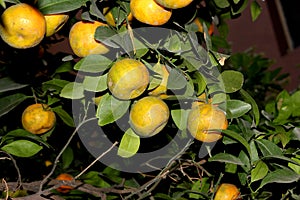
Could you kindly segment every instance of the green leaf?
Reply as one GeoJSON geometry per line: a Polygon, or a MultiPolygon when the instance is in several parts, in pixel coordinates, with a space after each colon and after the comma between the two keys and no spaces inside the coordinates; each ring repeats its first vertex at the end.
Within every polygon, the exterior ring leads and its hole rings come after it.
{"type": "Polygon", "coordinates": [[[293,171],[293,170],[286,168],[282,168],[284,169],[278,169],[274,171],[269,173],[262,181],[258,189],[262,188],[265,185],[271,183],[291,183],[299,180],[300,179],[300,175],[293,171]]]}
{"type": "Polygon", "coordinates": [[[251,110],[251,105],[243,101],[237,100],[227,100],[226,103],[226,110],[227,118],[236,118],[240,117],[244,115],[251,110]]]}
{"type": "Polygon", "coordinates": [[[96,1],[90,1],[91,3],[89,10],[89,13],[94,16],[95,16],[100,19],[103,20],[105,20],[105,17],[99,9],[96,3],[96,1]]]}
{"type": "Polygon", "coordinates": [[[228,0],[214,0],[215,4],[220,8],[225,8],[230,6],[230,2],[229,4],[228,0]]]}
{"type": "Polygon", "coordinates": [[[62,90],[61,91],[60,96],[64,98],[71,99],[79,99],[84,98],[84,88],[82,83],[73,82],[69,82],[71,83],[66,84],[62,90]]]}
{"type": "Polygon", "coordinates": [[[110,187],[110,184],[102,179],[99,175],[99,172],[97,171],[90,171],[88,172],[84,175],[82,179],[83,179],[84,183],[85,183],[95,186],[95,187],[104,188],[110,187]]]}
{"type": "Polygon", "coordinates": [[[102,55],[98,54],[91,54],[93,55],[89,55],[83,58],[78,62],[75,64],[74,69],[77,70],[84,72],[88,72],[95,73],[101,72],[105,70],[109,67],[112,62],[110,59],[102,55]]]}
{"type": "Polygon", "coordinates": [[[264,156],[278,155],[282,155],[283,154],[282,151],[277,145],[270,141],[265,139],[257,139],[256,142],[258,146],[259,149],[264,156]]]}
{"type": "Polygon", "coordinates": [[[295,164],[291,162],[288,163],[288,166],[292,169],[298,174],[300,175],[300,156],[297,156],[290,159],[294,160],[293,161],[297,163],[298,164],[295,164]]]}
{"type": "Polygon", "coordinates": [[[44,14],[48,14],[61,13],[72,11],[77,9],[85,5],[85,3],[89,0],[41,0],[37,1],[37,6],[40,11],[44,14]]]}
{"type": "Polygon", "coordinates": [[[220,81],[223,81],[224,86],[226,94],[227,93],[232,93],[237,91],[241,89],[243,85],[244,79],[244,77],[242,73],[234,70],[227,70],[222,72],[220,77],[220,81]]]}
{"type": "Polygon", "coordinates": [[[101,126],[103,126],[113,122],[117,120],[123,116],[128,110],[130,105],[130,101],[119,100],[112,96],[112,95],[107,94],[103,96],[97,108],[97,112],[96,115],[98,118],[98,124],[101,126]]]}
{"type": "Polygon", "coordinates": [[[0,117],[6,114],[10,111],[12,110],[22,102],[27,99],[32,97],[24,95],[25,94],[19,93],[15,93],[17,94],[14,94],[0,98],[0,117]]]}
{"type": "Polygon", "coordinates": [[[99,26],[96,30],[95,35],[95,39],[100,42],[108,46],[115,48],[119,48],[122,43],[122,39],[114,30],[109,27],[105,26],[99,26]]]}
{"type": "Polygon", "coordinates": [[[246,149],[249,154],[250,154],[250,147],[246,139],[244,138],[239,134],[231,130],[227,130],[229,129],[226,130],[222,130],[222,133],[226,135],[227,137],[231,137],[230,138],[235,140],[242,144],[246,149]]]}
{"type": "Polygon", "coordinates": [[[74,121],[72,117],[70,116],[68,112],[65,111],[62,107],[63,106],[58,106],[51,109],[62,119],[62,120],[65,124],[71,127],[75,127],[74,121]]]}
{"type": "Polygon", "coordinates": [[[42,144],[47,147],[50,148],[50,145],[39,136],[31,133],[23,129],[16,129],[9,132],[1,138],[1,144],[7,143],[7,142],[11,140],[21,139],[26,139],[36,141],[36,143],[38,143],[42,144]]]}
{"type": "Polygon", "coordinates": [[[97,92],[101,92],[106,90],[107,88],[107,74],[105,74],[101,76],[85,76],[83,82],[84,89],[88,91],[97,92]]]}
{"type": "Polygon", "coordinates": [[[5,8],[6,10],[6,5],[5,0],[0,0],[0,4],[4,10],[5,8]]]}
{"type": "Polygon", "coordinates": [[[47,81],[46,81],[42,83],[42,87],[44,91],[48,90],[52,91],[55,90],[59,92],[61,91],[63,87],[69,83],[71,82],[65,80],[59,79],[54,78],[54,79],[47,81]]]}
{"type": "Polygon", "coordinates": [[[71,61],[66,61],[64,62],[55,70],[55,74],[67,72],[69,72],[73,69],[73,65],[71,61]]]}
{"type": "Polygon", "coordinates": [[[267,165],[262,161],[258,161],[254,168],[251,171],[251,183],[252,183],[259,180],[263,179],[267,174],[269,169],[267,165]]]}
{"type": "Polygon", "coordinates": [[[276,105],[278,113],[276,117],[273,121],[274,123],[279,124],[284,124],[286,121],[291,115],[293,111],[293,105],[291,101],[291,97],[289,93],[285,90],[284,90],[277,96],[276,101],[276,105]]]}
{"type": "Polygon", "coordinates": [[[297,91],[291,95],[291,102],[293,106],[292,112],[292,116],[295,117],[300,117],[300,90],[297,91]]]}
{"type": "Polygon", "coordinates": [[[187,81],[182,73],[177,69],[172,68],[170,71],[167,84],[167,88],[172,90],[173,89],[180,89],[184,88],[187,84],[187,81]]]}
{"type": "Polygon", "coordinates": [[[230,163],[238,165],[244,165],[244,163],[237,157],[231,154],[225,153],[219,153],[209,158],[208,161],[212,162],[213,161],[228,163],[230,163]]]}
{"type": "Polygon", "coordinates": [[[182,39],[181,40],[177,34],[173,34],[175,35],[170,36],[170,39],[169,37],[166,43],[164,43],[164,47],[167,48],[165,49],[171,52],[175,52],[173,53],[179,52],[181,51],[181,47],[182,39]]]}
{"type": "Polygon", "coordinates": [[[74,157],[73,151],[71,147],[67,147],[63,153],[62,154],[62,165],[63,169],[67,169],[73,161],[74,157]]]}
{"type": "Polygon", "coordinates": [[[245,91],[246,90],[241,89],[240,92],[243,97],[245,101],[251,104],[252,110],[254,117],[256,126],[258,125],[260,118],[260,112],[258,106],[256,102],[251,96],[250,94],[245,91]]]}
{"type": "Polygon", "coordinates": [[[253,163],[259,160],[259,157],[258,152],[256,147],[255,142],[254,140],[251,140],[249,147],[250,145],[250,153],[251,163],[253,163]]]}
{"type": "Polygon", "coordinates": [[[140,137],[134,133],[132,129],[130,127],[124,134],[122,137],[118,150],[118,155],[124,158],[128,158],[134,156],[137,152],[139,148],[140,144],[140,137]]]}
{"type": "Polygon", "coordinates": [[[262,9],[261,6],[256,2],[258,1],[252,1],[251,6],[250,8],[251,12],[252,21],[255,21],[261,13],[262,9]]]}
{"type": "Polygon", "coordinates": [[[178,129],[182,130],[186,129],[187,123],[187,121],[189,110],[179,109],[175,109],[177,110],[171,110],[171,115],[174,122],[178,129]]]}
{"type": "Polygon", "coordinates": [[[12,155],[20,157],[30,157],[34,155],[40,151],[43,147],[39,145],[28,140],[17,140],[1,147],[1,149],[12,155]]]}
{"type": "Polygon", "coordinates": [[[0,79],[0,93],[8,91],[15,90],[26,87],[27,86],[28,86],[27,84],[23,84],[17,83],[10,78],[9,77],[5,77],[0,79]]]}

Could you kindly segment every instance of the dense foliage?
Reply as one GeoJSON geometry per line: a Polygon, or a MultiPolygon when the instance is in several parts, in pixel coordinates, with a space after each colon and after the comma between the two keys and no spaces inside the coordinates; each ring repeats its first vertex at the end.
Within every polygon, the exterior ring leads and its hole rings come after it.
{"type": "MultiPolygon", "coordinates": [[[[259,17],[260,9],[259,2],[243,0],[194,0],[189,6],[174,10],[168,23],[161,26],[146,25],[134,19],[129,22],[130,0],[103,1],[89,0],[40,0],[29,2],[45,14],[67,13],[70,20],[53,36],[44,38],[40,45],[27,49],[14,49],[1,40],[0,53],[0,153],[0,157],[3,198],[7,198],[5,191],[9,190],[12,197],[43,195],[59,196],[68,199],[213,199],[217,188],[222,183],[233,183],[240,189],[242,199],[300,199],[299,181],[300,177],[300,90],[288,92],[281,86],[288,74],[282,74],[280,69],[270,70],[273,61],[251,51],[232,54],[227,40],[228,28],[225,21],[240,17],[244,9],[251,9],[252,19],[259,17]],[[158,69],[163,64],[169,72],[164,91],[156,95],[166,102],[170,110],[170,118],[162,132],[152,137],[144,138],[135,134],[128,122],[128,112],[137,99],[144,97],[161,85],[163,76],[158,69]],[[107,74],[112,65],[122,58],[132,58],[143,62],[149,71],[150,83],[143,95],[135,99],[121,100],[113,96],[107,85],[107,74]],[[202,142],[194,139],[187,130],[188,113],[195,102],[200,103],[209,102],[225,110],[229,128],[222,130],[223,139],[210,143],[202,142]],[[94,39],[108,46],[111,52],[104,54],[93,54],[82,58],[77,56],[69,49],[60,51],[56,46],[67,43],[70,29],[79,20],[98,20],[106,23],[107,19],[103,11],[105,7],[110,7],[115,25],[97,27],[94,39]],[[36,102],[48,104],[55,113],[57,118],[55,127],[45,134],[35,135],[22,128],[21,118],[23,110],[28,106],[36,102]],[[62,173],[73,174],[74,181],[61,183],[54,178],[62,173]],[[54,189],[66,184],[75,188],[67,193],[60,193],[54,189]],[[202,27],[197,26],[194,19],[200,20],[202,27]],[[215,27],[213,32],[209,32],[211,26],[215,27]]],[[[20,2],[12,0],[0,0],[2,13],[9,6],[20,2]]]]}

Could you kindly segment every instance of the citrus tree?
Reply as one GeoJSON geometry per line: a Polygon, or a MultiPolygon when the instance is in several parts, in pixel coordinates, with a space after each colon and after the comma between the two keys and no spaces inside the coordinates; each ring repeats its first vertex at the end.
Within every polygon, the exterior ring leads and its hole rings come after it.
{"type": "Polygon", "coordinates": [[[227,39],[228,29],[226,21],[240,16],[245,9],[251,9],[253,22],[259,16],[261,9],[258,1],[236,0],[99,0],[42,0],[32,1],[0,0],[2,6],[0,32],[1,36],[0,123],[0,138],[2,193],[3,199],[193,199],[299,199],[300,158],[299,147],[300,91],[288,92],[280,86],[289,74],[282,74],[280,69],[270,70],[271,60],[250,51],[232,54],[227,39]]]}

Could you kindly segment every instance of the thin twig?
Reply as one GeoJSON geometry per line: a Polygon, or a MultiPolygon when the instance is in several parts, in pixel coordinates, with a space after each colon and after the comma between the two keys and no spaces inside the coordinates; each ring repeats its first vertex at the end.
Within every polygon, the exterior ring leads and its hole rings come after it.
{"type": "Polygon", "coordinates": [[[75,135],[81,126],[86,123],[93,120],[98,119],[96,118],[91,118],[87,120],[83,120],[76,128],[71,135],[67,142],[61,150],[57,156],[54,162],[53,166],[51,170],[48,174],[41,182],[39,190],[39,193],[42,192],[43,186],[54,172],[56,168],[60,158],[63,153],[67,147],[68,147],[72,140],[75,135]]]}
{"type": "Polygon", "coordinates": [[[100,159],[105,155],[110,152],[113,148],[114,147],[118,144],[117,140],[113,145],[99,156],[89,165],[77,175],[73,178],[76,180],[77,179],[83,174],[92,166],[100,159]]]}
{"type": "Polygon", "coordinates": [[[4,151],[0,151],[0,153],[3,153],[7,155],[12,162],[17,172],[18,177],[17,181],[18,185],[18,188],[21,187],[22,183],[22,180],[20,170],[18,166],[17,165],[16,161],[13,157],[13,156],[8,153],[4,151]]]}

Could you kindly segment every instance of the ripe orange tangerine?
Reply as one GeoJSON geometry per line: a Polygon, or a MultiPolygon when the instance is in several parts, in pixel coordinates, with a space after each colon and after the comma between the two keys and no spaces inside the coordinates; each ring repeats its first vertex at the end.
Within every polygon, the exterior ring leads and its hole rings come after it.
{"type": "Polygon", "coordinates": [[[96,41],[94,36],[97,28],[100,26],[106,26],[108,25],[101,22],[95,21],[91,22],[85,21],[79,21],[74,24],[70,30],[69,35],[69,40],[70,46],[76,56],[81,57],[85,57],[91,54],[105,54],[109,52],[109,51],[108,47],[100,42],[96,41]]]}
{"type": "Polygon", "coordinates": [[[200,104],[198,105],[194,105],[188,115],[188,117],[187,128],[193,137],[198,140],[204,142],[214,142],[222,138],[221,130],[223,130],[227,129],[228,125],[228,121],[227,121],[225,113],[214,105],[210,104],[200,104]]]}
{"type": "Polygon", "coordinates": [[[189,5],[193,0],[155,0],[156,2],[166,8],[173,9],[177,9],[185,7],[189,5]]]}
{"type": "Polygon", "coordinates": [[[62,28],[69,18],[70,17],[66,14],[46,14],[48,15],[44,15],[46,22],[46,37],[47,37],[51,36],[57,32],[62,28]]]}
{"type": "Polygon", "coordinates": [[[113,95],[117,98],[125,100],[132,99],[137,97],[141,95],[146,89],[149,83],[150,78],[149,76],[149,72],[146,66],[141,62],[137,60],[129,58],[126,58],[115,62],[108,72],[107,79],[107,84],[108,88],[113,95]]]}
{"type": "Polygon", "coordinates": [[[155,135],[159,133],[166,125],[168,121],[170,113],[167,104],[161,99],[157,97],[151,96],[147,96],[143,98],[134,103],[130,111],[130,124],[134,131],[139,135],[143,137],[150,137],[155,135]]]}
{"type": "Polygon", "coordinates": [[[130,6],[131,12],[134,18],[143,23],[151,25],[156,26],[162,25],[168,22],[171,17],[173,11],[162,6],[155,2],[155,0],[131,0],[130,2],[130,6]]]}
{"type": "MultiPolygon", "coordinates": [[[[74,179],[72,175],[65,173],[61,173],[63,174],[59,174],[56,178],[56,180],[67,181],[72,181],[74,179]]],[[[61,185],[60,187],[56,188],[57,191],[61,193],[67,193],[71,191],[73,189],[75,189],[71,186],[65,185],[61,185]]]]}
{"type": "Polygon", "coordinates": [[[3,40],[9,45],[15,48],[24,49],[33,47],[39,44],[43,39],[45,35],[46,31],[46,23],[45,19],[43,15],[39,10],[32,6],[28,4],[24,3],[18,3],[7,8],[3,13],[1,17],[0,34],[3,40]]]}
{"type": "Polygon", "coordinates": [[[56,120],[56,118],[55,113],[45,104],[38,103],[30,105],[23,111],[22,116],[22,124],[24,129],[34,134],[42,134],[50,130],[54,127],[56,120]]]}
{"type": "Polygon", "coordinates": [[[227,183],[222,183],[218,188],[215,194],[214,200],[235,200],[239,199],[240,193],[239,189],[233,184],[227,183]]]}

